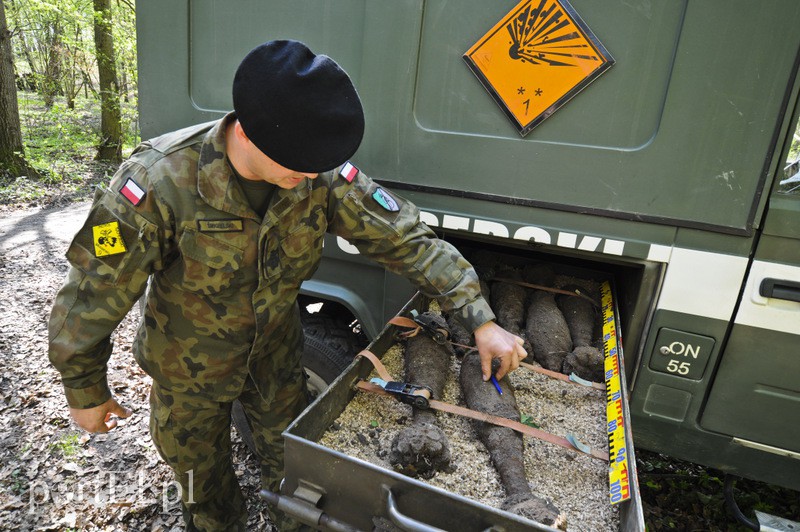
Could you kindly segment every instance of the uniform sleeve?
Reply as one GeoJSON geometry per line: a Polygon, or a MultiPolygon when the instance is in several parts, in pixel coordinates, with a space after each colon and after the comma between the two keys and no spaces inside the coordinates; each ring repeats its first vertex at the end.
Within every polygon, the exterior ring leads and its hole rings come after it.
{"type": "Polygon", "coordinates": [[[65,283],[57,294],[48,325],[50,361],[61,374],[69,407],[90,408],[103,403],[111,397],[106,375],[106,365],[112,350],[110,336],[119,323],[146,289],[149,274],[160,266],[163,231],[157,222],[161,218],[147,189],[145,171],[136,164],[124,163],[105,192],[98,190],[86,221],[74,238],[66,254],[70,267],[65,283]]]}
{"type": "Polygon", "coordinates": [[[328,205],[332,216],[329,226],[331,232],[346,239],[364,255],[382,264],[390,271],[405,277],[427,296],[437,299],[444,310],[451,313],[471,332],[496,317],[481,294],[478,276],[467,260],[450,244],[440,239],[419,218],[419,211],[416,206],[374,182],[359,171],[350,183],[335,174],[331,194],[333,205],[328,205]]]}

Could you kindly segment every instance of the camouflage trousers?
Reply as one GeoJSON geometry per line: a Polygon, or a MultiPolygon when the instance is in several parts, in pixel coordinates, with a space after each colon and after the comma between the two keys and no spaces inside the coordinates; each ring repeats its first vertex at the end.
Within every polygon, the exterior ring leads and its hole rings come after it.
{"type": "MultiPolygon", "coordinates": [[[[232,403],[211,401],[192,394],[172,392],[154,383],[150,395],[150,429],[153,441],[160,455],[173,470],[182,490],[183,514],[187,531],[245,531],[248,516],[247,507],[233,468],[231,438],[231,413],[232,403]]],[[[280,388],[271,403],[264,402],[250,378],[239,398],[251,427],[261,467],[261,488],[277,492],[283,475],[283,440],[280,434],[308,403],[304,374],[299,370],[298,378],[280,388]]],[[[296,530],[300,525],[281,513],[269,508],[270,518],[280,530],[296,530]]]]}

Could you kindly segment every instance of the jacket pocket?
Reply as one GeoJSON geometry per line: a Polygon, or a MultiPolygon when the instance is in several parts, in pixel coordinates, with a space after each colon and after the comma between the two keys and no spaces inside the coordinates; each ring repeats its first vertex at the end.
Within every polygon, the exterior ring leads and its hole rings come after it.
{"type": "MultiPolygon", "coordinates": [[[[265,276],[269,281],[279,277],[284,282],[298,284],[312,276],[318,268],[322,254],[323,240],[326,225],[318,220],[314,223],[307,221],[285,234],[276,234],[274,238],[278,244],[268,246],[265,264],[265,276]]],[[[320,210],[315,216],[324,221],[324,217],[320,210]]]]}
{"type": "Polygon", "coordinates": [[[188,228],[180,237],[178,244],[181,256],[168,270],[165,274],[170,281],[184,290],[210,295],[226,290],[251,288],[255,278],[254,268],[249,268],[244,263],[244,251],[228,243],[188,228]]]}

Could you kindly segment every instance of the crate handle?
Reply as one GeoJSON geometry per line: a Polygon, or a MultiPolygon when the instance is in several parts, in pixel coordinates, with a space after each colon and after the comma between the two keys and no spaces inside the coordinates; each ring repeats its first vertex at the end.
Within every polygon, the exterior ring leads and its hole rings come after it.
{"type": "Polygon", "coordinates": [[[445,532],[444,530],[431,526],[404,515],[399,511],[393,494],[390,488],[384,484],[382,488],[386,502],[388,514],[391,522],[396,526],[406,532],[445,532]]]}

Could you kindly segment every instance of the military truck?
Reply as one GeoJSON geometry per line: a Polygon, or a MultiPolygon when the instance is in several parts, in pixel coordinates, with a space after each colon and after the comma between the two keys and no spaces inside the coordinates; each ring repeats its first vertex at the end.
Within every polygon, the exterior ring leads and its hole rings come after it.
{"type": "MultiPolygon", "coordinates": [[[[140,125],[143,138],[220,117],[232,108],[230,86],[237,63],[253,46],[270,39],[295,38],[336,59],[350,74],[364,102],[367,124],[364,142],[351,161],[376,181],[420,206],[423,221],[455,246],[478,247],[606,272],[614,281],[624,342],[624,367],[635,446],[715,468],[731,474],[800,490],[800,181],[790,152],[799,116],[800,2],[788,0],[755,3],[743,0],[534,0],[530,1],[358,0],[230,1],[206,0],[192,2],[137,2],[140,125]]],[[[319,313],[307,315],[308,365],[327,382],[352,358],[354,322],[366,338],[374,338],[413,294],[412,286],[359,256],[345,240],[329,238],[321,268],[302,286],[303,304],[322,303],[319,313]]]]}

